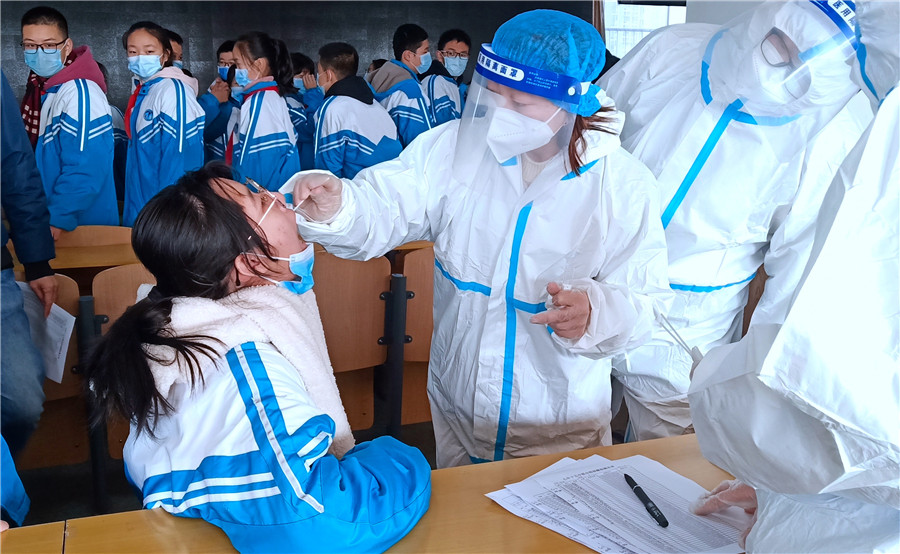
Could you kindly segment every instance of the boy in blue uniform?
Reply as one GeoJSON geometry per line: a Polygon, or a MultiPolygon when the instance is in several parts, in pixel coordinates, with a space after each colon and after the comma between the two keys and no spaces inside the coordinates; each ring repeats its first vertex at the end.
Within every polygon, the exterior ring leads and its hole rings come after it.
{"type": "Polygon", "coordinates": [[[468,34],[459,29],[451,29],[442,33],[437,44],[436,59],[428,70],[419,76],[421,82],[430,106],[430,115],[434,126],[460,118],[463,110],[464,102],[463,94],[465,86],[460,84],[468,62],[471,45],[471,40],[468,34]]]}
{"type": "Polygon", "coordinates": [[[423,28],[414,24],[404,24],[397,28],[392,41],[395,58],[386,63],[372,75],[370,82],[375,92],[375,97],[388,112],[396,124],[401,143],[405,147],[420,134],[432,127],[427,98],[418,80],[418,75],[428,70],[431,64],[428,36],[423,28]]]}
{"type": "Polygon", "coordinates": [[[363,78],[356,76],[359,64],[359,55],[351,44],[337,42],[325,45],[319,50],[318,73],[318,82],[325,92],[325,101],[316,113],[315,154],[315,167],[328,170],[340,177],[352,178],[362,169],[398,156],[402,150],[395,124],[383,106],[375,101],[372,91],[363,78]]]}
{"type": "Polygon", "coordinates": [[[33,144],[50,211],[50,227],[55,240],[62,231],[70,231],[80,225],[119,225],[113,170],[114,146],[113,128],[106,94],[106,82],[87,45],[76,48],[68,33],[67,21],[61,13],[49,7],[36,7],[25,13],[22,19],[22,44],[26,63],[31,70],[22,109],[33,144]]]}

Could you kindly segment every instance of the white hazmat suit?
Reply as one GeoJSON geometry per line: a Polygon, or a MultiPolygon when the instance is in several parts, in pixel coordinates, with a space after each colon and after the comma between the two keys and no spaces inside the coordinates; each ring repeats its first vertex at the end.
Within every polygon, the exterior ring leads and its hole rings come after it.
{"type": "Polygon", "coordinates": [[[738,343],[712,349],[696,369],[688,397],[703,456],[757,489],[757,520],[747,538],[747,552],[900,552],[900,289],[900,93],[894,90],[900,78],[899,4],[895,2],[858,3],[860,40],[868,47],[868,58],[860,50],[861,74],[879,109],[865,134],[846,159],[827,194],[816,221],[815,240],[798,289],[790,295],[788,313],[782,324],[753,322],[747,335],[738,343]]]}
{"type": "MultiPolygon", "coordinates": [[[[361,171],[353,181],[343,180],[341,207],[332,223],[299,222],[300,234],[344,258],[372,258],[406,242],[425,239],[435,241],[434,330],[430,358],[428,387],[437,444],[437,465],[441,467],[610,444],[610,365],[608,357],[635,347],[651,335],[654,311],[667,300],[665,244],[659,218],[654,179],[643,165],[621,148],[617,134],[593,130],[585,133],[579,175],[569,167],[566,153],[578,100],[552,99],[568,111],[546,114],[553,123],[566,113],[567,124],[554,134],[543,122],[524,117],[493,91],[504,75],[521,76],[522,64],[502,57],[485,44],[462,120],[450,122],[420,136],[396,159],[361,171]],[[579,339],[564,339],[544,325],[531,324],[530,317],[546,310],[547,286],[551,281],[586,292],[591,309],[586,331],[579,339]],[[542,132],[550,134],[541,144],[559,141],[559,150],[534,173],[535,163],[515,147],[542,132]]],[[[588,24],[569,15],[541,9],[539,18],[548,26],[557,20],[595,34],[597,58],[576,80],[586,81],[602,67],[603,40],[588,24]]],[[[581,82],[558,90],[590,94],[588,115],[610,102],[596,86],[581,82]]],[[[607,126],[622,124],[612,111],[607,126]]],[[[529,69],[552,80],[565,77],[529,69]]],[[[536,97],[530,93],[518,99],[527,104],[536,97]]],[[[502,26],[492,44],[497,48],[502,26]]],[[[570,56],[585,55],[574,48],[570,56]]]]}
{"type": "MultiPolygon", "coordinates": [[[[810,247],[816,211],[839,165],[872,117],[866,101],[851,80],[847,59],[853,56],[853,10],[839,2],[774,2],[766,3],[724,27],[704,24],[674,25],[651,34],[600,80],[628,117],[622,134],[623,146],[647,165],[659,180],[661,215],[667,238],[670,285],[676,297],[667,317],[688,344],[702,351],[737,340],[750,282],[763,262],[769,277],[757,317],[781,321],[788,295],[794,289],[810,247]]],[[[614,363],[614,374],[624,385],[632,436],[638,440],[681,434],[691,423],[686,396],[692,359],[663,329],[658,329],[652,341],[614,363]]]]}

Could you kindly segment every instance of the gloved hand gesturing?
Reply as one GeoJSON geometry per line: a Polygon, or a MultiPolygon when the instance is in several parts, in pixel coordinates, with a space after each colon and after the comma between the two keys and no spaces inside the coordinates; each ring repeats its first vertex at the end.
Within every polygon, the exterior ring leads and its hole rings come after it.
{"type": "Polygon", "coordinates": [[[756,491],[750,486],[738,480],[726,480],[719,484],[716,488],[693,501],[690,505],[690,510],[695,514],[703,516],[724,510],[732,506],[743,508],[746,513],[753,515],[751,525],[741,534],[740,547],[744,546],[746,538],[756,521],[757,502],[756,491]]]}
{"type": "Polygon", "coordinates": [[[541,324],[550,326],[560,337],[575,340],[579,339],[586,333],[591,311],[590,301],[587,292],[565,288],[554,282],[547,284],[547,291],[550,295],[554,308],[532,316],[530,322],[534,324],[541,324]]]}
{"type": "Polygon", "coordinates": [[[307,171],[295,174],[288,183],[293,185],[293,202],[295,211],[310,221],[317,222],[329,222],[337,213],[341,206],[342,181],[327,171],[307,171]]]}

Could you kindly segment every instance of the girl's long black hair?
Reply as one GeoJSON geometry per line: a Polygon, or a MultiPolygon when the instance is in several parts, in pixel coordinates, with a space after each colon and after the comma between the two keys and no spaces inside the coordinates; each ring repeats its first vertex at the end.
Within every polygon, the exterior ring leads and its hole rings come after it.
{"type": "Polygon", "coordinates": [[[216,339],[202,335],[176,336],[168,328],[174,297],[222,298],[228,294],[235,259],[242,253],[257,251],[270,256],[269,245],[245,215],[240,204],[217,193],[212,184],[219,180],[232,178],[232,169],[221,163],[211,163],[200,169],[186,174],[174,185],[164,189],[148,202],[137,217],[132,232],[132,244],[137,257],[156,278],[157,284],[148,297],[127,309],[93,348],[84,369],[90,396],[98,403],[93,424],[101,423],[109,413],[117,412],[136,426],[138,430],[153,433],[153,420],[173,409],[164,395],[168,392],[157,390],[149,362],[171,364],[179,361],[187,368],[192,386],[202,379],[199,357],[213,357],[216,339]],[[167,354],[161,357],[152,355],[145,349],[147,345],[164,346],[167,354]]]}

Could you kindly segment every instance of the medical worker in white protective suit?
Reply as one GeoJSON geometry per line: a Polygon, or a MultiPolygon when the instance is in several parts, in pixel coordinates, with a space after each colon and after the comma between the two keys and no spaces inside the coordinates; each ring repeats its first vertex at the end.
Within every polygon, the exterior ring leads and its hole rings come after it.
{"type": "MultiPolygon", "coordinates": [[[[851,81],[848,60],[855,56],[854,13],[851,3],[836,0],[776,2],[765,3],[725,26],[690,24],[670,26],[650,35],[600,80],[627,117],[622,135],[623,146],[644,162],[658,178],[662,224],[666,230],[670,284],[676,295],[668,319],[688,345],[704,353],[715,346],[738,340],[750,282],[763,262],[769,278],[754,318],[780,323],[810,248],[815,214],[838,167],[871,119],[871,111],[858,86],[851,81]]],[[[652,341],[613,362],[613,373],[623,384],[630,421],[628,439],[640,440],[682,434],[691,424],[686,395],[693,358],[665,331],[658,327],[652,341]]]]}
{"type": "Polygon", "coordinates": [[[900,544],[900,283],[900,91],[896,88],[900,79],[900,3],[892,1],[857,2],[860,45],[854,75],[877,109],[875,119],[842,165],[816,218],[814,244],[798,290],[789,295],[788,313],[782,324],[753,324],[742,341],[711,350],[694,372],[689,395],[696,433],[704,456],[745,482],[728,482],[696,504],[695,511],[703,515],[732,504],[756,511],[756,521],[746,540],[747,552],[899,552],[900,544]]]}
{"type": "Polygon", "coordinates": [[[610,99],[591,80],[604,65],[605,44],[593,26],[569,14],[541,9],[516,16],[498,29],[491,44],[483,44],[463,117],[419,136],[398,158],[362,171],[352,180],[310,174],[290,180],[299,209],[320,223],[300,222],[301,234],[341,257],[372,258],[411,240],[435,241],[434,324],[428,387],[437,446],[437,466],[442,467],[610,444],[610,356],[640,344],[651,335],[655,309],[663,309],[670,295],[665,278],[666,256],[653,176],[619,145],[620,116],[610,99]]]}

